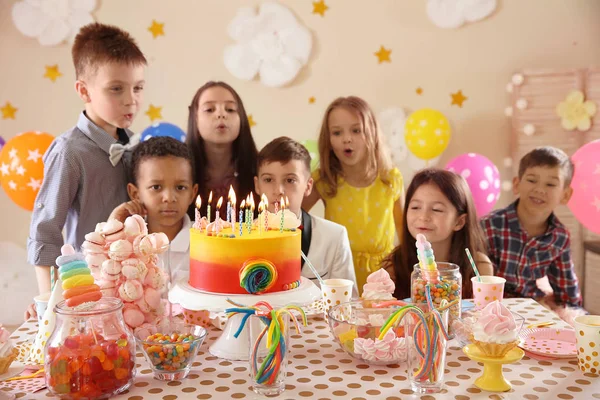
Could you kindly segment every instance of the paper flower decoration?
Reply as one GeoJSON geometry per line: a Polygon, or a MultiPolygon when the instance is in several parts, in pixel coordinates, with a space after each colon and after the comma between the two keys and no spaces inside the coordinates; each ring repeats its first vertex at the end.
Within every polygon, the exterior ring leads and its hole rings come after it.
{"type": "Polygon", "coordinates": [[[281,87],[293,81],[303,66],[307,64],[312,47],[312,39],[310,31],[304,26],[300,24],[292,12],[284,6],[278,3],[262,3],[257,14],[253,8],[244,7],[239,9],[237,14],[228,27],[228,35],[238,43],[224,48],[224,64],[228,71],[237,78],[244,80],[251,80],[259,73],[262,84],[271,87],[281,87]]]}
{"type": "Polygon", "coordinates": [[[572,131],[576,129],[583,132],[589,130],[591,126],[591,118],[597,113],[597,104],[590,100],[584,102],[584,95],[581,91],[575,90],[569,93],[564,101],[558,104],[556,108],[556,113],[561,119],[561,125],[565,130],[572,131]]]}
{"type": "Polygon", "coordinates": [[[417,157],[409,151],[404,137],[405,133],[406,113],[402,108],[394,107],[390,107],[379,113],[378,118],[383,135],[391,154],[391,157],[394,164],[401,172],[404,178],[408,183],[414,174],[414,173],[426,167],[430,167],[437,164],[439,157],[426,161],[417,157]]]}
{"type": "Polygon", "coordinates": [[[468,22],[475,22],[483,19],[492,14],[496,8],[497,4],[497,0],[428,0],[426,7],[427,14],[430,20],[438,27],[448,29],[457,28],[468,22]]]}
{"type": "Polygon", "coordinates": [[[80,28],[85,25],[94,22],[91,12],[96,8],[96,0],[46,0],[42,1],[36,0],[23,0],[14,4],[12,10],[12,18],[15,25],[22,34],[28,37],[37,38],[40,44],[44,46],[52,46],[60,44],[66,40],[73,41],[80,28]]]}

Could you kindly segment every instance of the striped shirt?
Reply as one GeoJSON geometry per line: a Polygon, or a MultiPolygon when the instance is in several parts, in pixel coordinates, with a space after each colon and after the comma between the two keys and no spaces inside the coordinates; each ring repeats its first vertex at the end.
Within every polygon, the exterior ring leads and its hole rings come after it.
{"type": "Polygon", "coordinates": [[[86,234],[95,230],[96,223],[105,221],[116,206],[128,200],[126,168],[122,159],[114,168],[109,159],[109,147],[116,142],[127,143],[133,134],[130,130],[118,129],[119,141],[88,119],[83,111],[79,117],[77,125],[54,140],[44,155],[44,179],[34,204],[27,246],[28,260],[29,264],[42,266],[55,264],[55,260],[60,254],[61,246],[66,242],[78,250],[83,242],[86,234]],[[62,240],[64,227],[66,240],[62,240]]]}
{"type": "Polygon", "coordinates": [[[518,200],[507,207],[493,212],[480,220],[487,240],[489,257],[494,265],[496,275],[506,278],[505,289],[505,295],[523,297],[543,297],[544,293],[536,286],[536,280],[547,276],[557,301],[563,304],[573,306],[581,306],[581,298],[570,250],[570,236],[568,231],[552,213],[548,220],[548,228],[544,234],[531,238],[522,228],[517,215],[518,200]]]}

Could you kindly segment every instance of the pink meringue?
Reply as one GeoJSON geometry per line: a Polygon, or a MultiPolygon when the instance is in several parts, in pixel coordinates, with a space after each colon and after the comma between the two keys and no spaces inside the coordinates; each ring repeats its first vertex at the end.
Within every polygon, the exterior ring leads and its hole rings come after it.
{"type": "Polygon", "coordinates": [[[110,259],[103,262],[101,268],[101,272],[103,279],[110,280],[114,281],[119,279],[122,267],[120,262],[110,259]]]}
{"type": "Polygon", "coordinates": [[[386,269],[380,269],[370,274],[367,278],[367,282],[363,287],[363,293],[362,298],[366,300],[392,300],[395,289],[395,285],[386,269]]]}
{"type": "Polygon", "coordinates": [[[406,344],[404,338],[397,338],[394,330],[389,330],[385,335],[383,340],[366,338],[354,338],[354,352],[364,360],[373,363],[386,363],[402,361],[406,358],[407,352],[406,344]]]}
{"type": "Polygon", "coordinates": [[[118,290],[120,298],[124,301],[128,302],[132,302],[140,298],[143,294],[143,288],[140,282],[136,280],[127,280],[122,283],[118,290]]]}
{"type": "Polygon", "coordinates": [[[500,302],[496,300],[484,307],[481,311],[479,316],[473,325],[473,336],[476,341],[491,343],[505,344],[517,340],[517,327],[512,313],[500,302]]]}
{"type": "Polygon", "coordinates": [[[122,261],[130,257],[133,252],[133,248],[132,243],[125,239],[121,239],[111,243],[108,254],[111,259],[118,261],[122,261]]]}
{"type": "Polygon", "coordinates": [[[130,327],[134,328],[138,327],[143,324],[145,319],[144,315],[136,305],[130,303],[126,303],[123,308],[123,317],[125,321],[130,327]]]}
{"type": "Polygon", "coordinates": [[[112,220],[107,221],[103,227],[102,232],[107,242],[113,242],[117,240],[123,239],[125,236],[123,223],[115,219],[110,219],[112,220]]]}
{"type": "Polygon", "coordinates": [[[155,254],[160,254],[166,251],[168,247],[169,243],[169,240],[166,234],[161,232],[157,232],[159,233],[153,233],[149,235],[150,240],[151,240],[154,250],[155,254]]]}
{"type": "Polygon", "coordinates": [[[147,235],[148,233],[147,226],[144,218],[136,214],[131,216],[127,217],[124,223],[124,231],[125,235],[129,240],[133,240],[136,237],[140,235],[147,235]]]}
{"type": "Polygon", "coordinates": [[[122,266],[121,274],[127,279],[136,279],[144,282],[145,277],[147,273],[147,268],[144,262],[136,258],[129,258],[121,262],[122,266]]]}

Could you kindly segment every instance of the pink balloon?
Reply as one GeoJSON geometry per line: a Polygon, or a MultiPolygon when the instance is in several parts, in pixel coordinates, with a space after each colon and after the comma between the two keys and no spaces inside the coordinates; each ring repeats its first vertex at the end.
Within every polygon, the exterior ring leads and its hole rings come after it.
{"type": "Polygon", "coordinates": [[[600,234],[600,140],[596,140],[586,144],[577,150],[571,158],[575,166],[575,171],[571,186],[573,189],[573,194],[568,204],[568,206],[579,222],[583,224],[586,228],[595,233],[600,234]]]}
{"type": "Polygon", "coordinates": [[[450,161],[446,166],[447,170],[457,173],[465,178],[471,190],[476,210],[479,217],[483,216],[490,212],[493,208],[500,196],[500,175],[497,167],[487,158],[479,154],[473,153],[469,153],[458,156],[450,161]]]}

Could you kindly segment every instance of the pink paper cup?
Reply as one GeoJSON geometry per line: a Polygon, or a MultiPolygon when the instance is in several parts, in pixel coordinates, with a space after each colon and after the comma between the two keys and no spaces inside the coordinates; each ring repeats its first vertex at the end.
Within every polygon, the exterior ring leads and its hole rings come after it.
{"type": "Polygon", "coordinates": [[[495,276],[481,276],[481,283],[478,277],[471,278],[475,307],[480,309],[492,302],[496,300],[502,301],[503,297],[504,286],[506,281],[504,278],[495,276]]]}

